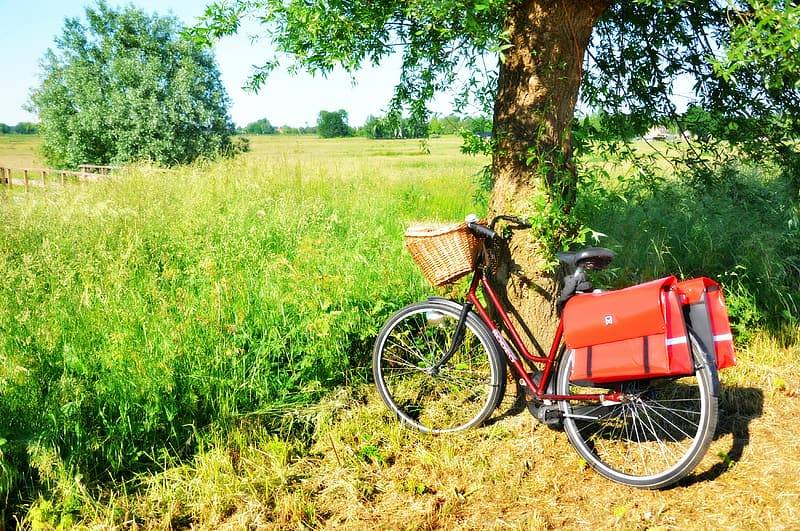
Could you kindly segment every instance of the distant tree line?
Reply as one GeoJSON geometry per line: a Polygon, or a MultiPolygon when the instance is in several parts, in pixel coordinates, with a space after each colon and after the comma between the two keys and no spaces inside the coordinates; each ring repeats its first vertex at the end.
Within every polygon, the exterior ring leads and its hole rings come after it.
{"type": "Polygon", "coordinates": [[[413,117],[398,117],[389,115],[382,117],[369,116],[362,127],[357,130],[357,135],[369,138],[380,139],[423,138],[431,136],[460,134],[465,130],[482,136],[491,134],[492,122],[490,118],[483,116],[472,117],[468,116],[464,117],[455,115],[443,116],[434,115],[427,121],[418,120],[413,117]]]}
{"type": "Polygon", "coordinates": [[[241,135],[271,135],[275,134],[296,135],[312,135],[317,134],[317,126],[294,127],[286,125],[278,126],[272,125],[266,117],[250,123],[243,127],[238,127],[236,132],[241,135]]]}
{"type": "MultiPolygon", "coordinates": [[[[741,116],[710,112],[697,104],[690,104],[684,112],[676,115],[671,119],[667,119],[654,123],[649,117],[635,114],[611,113],[597,112],[575,119],[572,132],[580,139],[590,138],[602,141],[630,141],[645,136],[652,127],[660,126],[675,137],[688,136],[706,142],[715,139],[727,139],[734,138],[738,131],[747,131],[756,127],[751,118],[741,116]]],[[[780,116],[776,115],[774,119],[779,120],[780,116]]]]}
{"type": "Polygon", "coordinates": [[[355,135],[358,131],[348,125],[348,115],[345,110],[341,109],[336,111],[329,111],[323,110],[319,112],[316,126],[296,127],[287,126],[287,125],[276,127],[271,124],[267,118],[262,118],[237,129],[238,134],[259,135],[265,135],[280,134],[293,135],[316,134],[324,138],[346,137],[355,135]]]}
{"type": "MultiPolygon", "coordinates": [[[[422,138],[429,136],[461,134],[465,130],[482,136],[491,134],[492,120],[484,115],[475,117],[454,115],[442,116],[434,115],[427,121],[420,122],[407,117],[393,118],[388,116],[378,117],[370,115],[361,127],[349,127],[347,111],[323,111],[318,114],[318,123],[313,126],[294,127],[286,125],[273,126],[267,118],[263,118],[236,129],[236,133],[242,135],[318,135],[324,138],[358,136],[376,139],[411,138],[422,138]]],[[[594,113],[576,119],[574,126],[576,130],[597,138],[628,140],[643,136],[652,125],[663,125],[670,133],[678,134],[689,132],[697,137],[705,139],[714,135],[725,137],[725,132],[736,126],[734,122],[743,122],[742,118],[735,120],[729,117],[714,115],[692,103],[677,120],[654,124],[646,120],[638,120],[635,116],[618,114],[594,113]]],[[[39,124],[31,122],[20,122],[15,125],[0,123],[0,134],[39,134],[39,124]]]]}
{"type": "Polygon", "coordinates": [[[38,124],[30,122],[19,122],[16,126],[8,125],[4,123],[0,123],[0,134],[36,134],[39,132],[39,128],[38,124]]]}
{"type": "Polygon", "coordinates": [[[481,135],[490,135],[492,124],[491,119],[485,116],[471,117],[463,117],[455,115],[441,116],[435,115],[426,121],[420,121],[410,117],[400,117],[388,116],[378,117],[370,115],[361,127],[351,127],[348,123],[348,116],[346,110],[320,111],[316,126],[297,127],[285,126],[273,126],[266,117],[236,129],[239,134],[256,135],[284,134],[291,135],[316,134],[324,138],[359,136],[376,139],[423,138],[429,136],[459,134],[464,130],[481,135]]]}

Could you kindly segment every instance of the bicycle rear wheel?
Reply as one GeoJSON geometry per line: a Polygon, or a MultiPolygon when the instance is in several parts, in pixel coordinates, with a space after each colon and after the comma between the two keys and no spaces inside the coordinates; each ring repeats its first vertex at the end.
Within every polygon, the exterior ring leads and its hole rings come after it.
{"type": "Polygon", "coordinates": [[[373,376],[380,395],[385,404],[406,424],[421,431],[436,433],[457,431],[477,426],[490,416],[501,398],[504,390],[506,368],[492,335],[483,323],[472,312],[467,316],[462,341],[452,357],[440,367],[435,367],[451,346],[459,319],[459,307],[428,301],[407,306],[391,317],[377,337],[373,353],[373,376]]]}
{"type": "MultiPolygon", "coordinates": [[[[690,376],[626,382],[619,384],[606,384],[624,393],[624,400],[611,404],[574,401],[562,403],[564,428],[571,443],[588,464],[601,474],[614,481],[639,488],[661,488],[674,483],[689,474],[704,456],[714,436],[718,415],[716,366],[690,331],[689,335],[695,363],[695,374],[690,376]]],[[[579,394],[603,392],[602,388],[592,388],[569,381],[572,364],[572,351],[568,351],[562,358],[558,374],[557,387],[559,394],[579,394]]]]}

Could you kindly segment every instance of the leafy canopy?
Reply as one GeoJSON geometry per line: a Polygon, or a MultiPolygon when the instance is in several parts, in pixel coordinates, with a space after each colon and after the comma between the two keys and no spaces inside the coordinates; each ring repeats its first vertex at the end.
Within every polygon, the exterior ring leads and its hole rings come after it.
{"type": "MultiPolygon", "coordinates": [[[[602,128],[577,128],[578,148],[608,151],[610,142],[614,150],[651,172],[655,165],[637,155],[619,139],[639,135],[655,123],[670,123],[685,131],[691,126],[676,109],[675,97],[689,97],[696,106],[718,117],[715,133],[693,141],[689,149],[662,155],[680,173],[705,183],[714,178],[714,167],[732,156],[775,161],[791,172],[799,166],[795,139],[800,129],[800,96],[797,76],[800,47],[797,26],[798,6],[785,0],[742,1],[736,0],[634,0],[613,3],[597,24],[586,60],[581,93],[581,108],[590,108],[602,115],[602,128]],[[675,85],[680,80],[692,81],[695,95],[675,95],[675,85]],[[733,143],[739,150],[727,149],[733,143]]],[[[391,105],[395,114],[404,109],[420,119],[427,116],[426,105],[437,91],[457,89],[456,102],[459,109],[475,104],[488,113],[493,106],[499,62],[510,45],[504,26],[505,15],[518,3],[501,0],[376,1],[356,0],[238,0],[212,3],[193,35],[204,42],[238,31],[241,20],[251,16],[265,25],[265,34],[277,52],[256,69],[250,81],[252,88],[261,87],[270,71],[285,62],[290,70],[300,69],[325,74],[338,65],[351,72],[366,64],[376,64],[395,52],[402,55],[402,69],[391,105]]]]}
{"type": "Polygon", "coordinates": [[[145,160],[164,165],[187,163],[201,157],[211,157],[232,150],[231,134],[233,129],[227,113],[229,103],[212,54],[197,43],[182,36],[182,26],[176,18],[149,15],[131,6],[117,10],[102,2],[85,10],[86,22],[67,18],[62,33],[55,40],[55,50],[49,49],[42,62],[42,84],[32,92],[31,107],[39,115],[43,140],[43,152],[48,164],[59,167],[72,167],[85,163],[99,164],[145,160]]]}
{"type": "Polygon", "coordinates": [[[242,132],[246,134],[259,135],[267,135],[276,133],[276,128],[271,124],[267,118],[263,118],[251,123],[242,128],[242,132]]]}
{"type": "Polygon", "coordinates": [[[323,110],[319,112],[317,123],[317,132],[321,138],[330,138],[350,136],[351,132],[348,122],[348,113],[341,109],[337,111],[327,111],[323,110]]]}

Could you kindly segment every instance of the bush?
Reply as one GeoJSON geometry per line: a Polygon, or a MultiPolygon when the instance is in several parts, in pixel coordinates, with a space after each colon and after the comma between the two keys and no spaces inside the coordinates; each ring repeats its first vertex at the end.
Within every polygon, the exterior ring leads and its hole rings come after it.
{"type": "Polygon", "coordinates": [[[317,131],[320,137],[325,138],[346,137],[352,134],[347,122],[347,112],[344,110],[332,111],[323,111],[318,114],[317,131]]]}
{"type": "Polygon", "coordinates": [[[42,84],[32,92],[31,105],[41,120],[43,154],[49,165],[56,167],[74,167],[83,163],[104,164],[144,160],[166,165],[188,163],[200,157],[212,157],[232,150],[231,135],[234,130],[227,114],[228,101],[212,54],[181,35],[182,27],[177,18],[149,15],[131,6],[116,11],[101,1],[96,8],[86,8],[86,25],[76,19],[67,19],[62,34],[56,39],[56,50],[48,50],[43,60],[42,84]]]}
{"type": "Polygon", "coordinates": [[[602,244],[615,250],[617,256],[610,270],[603,275],[603,281],[617,287],[676,273],[684,277],[707,276],[717,279],[723,285],[735,333],[739,341],[745,341],[757,327],[795,322],[800,311],[800,232],[792,229],[791,192],[774,168],[743,165],[727,165],[717,169],[717,187],[703,189],[670,181],[642,186],[632,181],[621,186],[608,184],[585,186],[580,195],[577,208],[588,226],[609,236],[602,244]]]}

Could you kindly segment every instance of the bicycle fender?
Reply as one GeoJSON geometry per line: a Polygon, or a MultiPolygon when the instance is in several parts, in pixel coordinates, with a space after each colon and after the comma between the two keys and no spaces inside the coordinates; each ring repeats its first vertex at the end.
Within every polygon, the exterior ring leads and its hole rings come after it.
{"type": "MultiPolygon", "coordinates": [[[[693,330],[689,333],[694,337],[694,339],[701,348],[700,349],[701,354],[705,361],[705,363],[712,367],[716,367],[716,358],[713,352],[709,353],[706,349],[702,347],[702,342],[695,332],[693,330]]],[[[711,384],[712,390],[712,396],[719,397],[721,393],[721,383],[720,383],[718,371],[714,370],[712,373],[712,380],[711,384]]],[[[693,346],[692,351],[695,350],[693,346]]]]}
{"type": "MultiPolygon", "coordinates": [[[[436,296],[430,296],[427,300],[432,303],[440,304],[460,313],[464,305],[454,300],[436,296]]],[[[486,327],[490,334],[496,346],[501,352],[507,347],[503,347],[494,335],[488,328],[475,311],[471,310],[469,313],[469,317],[477,320],[480,325],[486,327]]]]}
{"type": "Polygon", "coordinates": [[[463,307],[463,304],[453,300],[442,297],[434,296],[430,296],[427,300],[434,303],[442,304],[460,312],[463,307]]]}
{"type": "MultiPolygon", "coordinates": [[[[430,296],[426,301],[437,304],[440,304],[460,313],[464,306],[464,304],[447,298],[435,296],[430,296]]],[[[486,327],[488,332],[493,336],[488,328],[478,315],[474,310],[470,310],[468,317],[472,319],[476,319],[480,325],[486,327]]],[[[497,339],[493,337],[494,342],[498,348],[502,348],[497,339]]]]}

